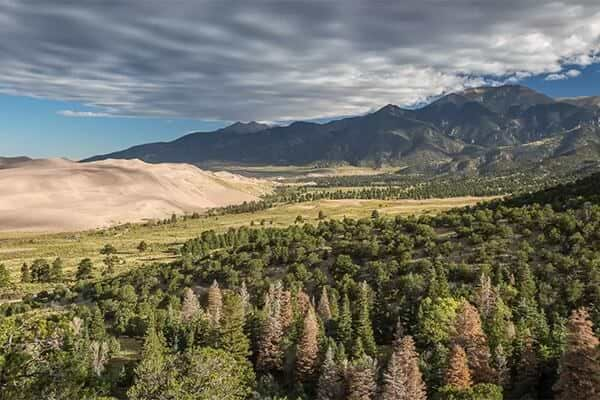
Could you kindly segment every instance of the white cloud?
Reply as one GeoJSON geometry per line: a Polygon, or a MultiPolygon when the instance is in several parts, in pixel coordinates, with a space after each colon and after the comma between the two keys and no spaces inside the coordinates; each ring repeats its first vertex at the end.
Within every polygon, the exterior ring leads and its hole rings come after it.
{"type": "Polygon", "coordinates": [[[81,102],[101,111],[95,112],[67,112],[67,116],[102,116],[123,115],[196,118],[216,120],[283,120],[357,114],[388,103],[411,105],[441,93],[486,83],[516,82],[530,75],[545,74],[549,80],[571,78],[580,72],[575,68],[600,61],[600,3],[596,0],[551,1],[507,0],[501,2],[460,0],[449,2],[408,1],[379,3],[377,7],[359,0],[276,2],[218,2],[178,1],[176,7],[164,7],[163,1],[76,2],[61,0],[52,2],[0,2],[0,21],[12,21],[0,26],[0,92],[81,102]],[[564,72],[566,65],[575,69],[564,72]]]}
{"type": "Polygon", "coordinates": [[[65,110],[61,110],[56,113],[58,114],[67,117],[113,117],[115,116],[108,113],[98,112],[83,111],[65,110]]]}
{"type": "Polygon", "coordinates": [[[545,80],[549,81],[564,80],[577,77],[581,75],[581,71],[575,69],[571,69],[567,71],[562,73],[558,73],[550,74],[546,76],[545,80]]]}

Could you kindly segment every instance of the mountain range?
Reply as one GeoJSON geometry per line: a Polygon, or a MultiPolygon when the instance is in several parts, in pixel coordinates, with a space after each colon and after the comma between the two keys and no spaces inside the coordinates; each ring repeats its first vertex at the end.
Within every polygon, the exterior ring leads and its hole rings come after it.
{"type": "Polygon", "coordinates": [[[481,173],[492,173],[506,169],[540,167],[580,168],[588,163],[600,161],[600,97],[560,98],[555,99],[523,86],[507,85],[496,87],[478,87],[446,95],[418,109],[406,109],[390,104],[372,113],[323,123],[295,122],[287,126],[271,126],[255,122],[245,123],[239,122],[217,131],[192,133],[171,142],[144,144],[114,153],[93,157],[84,161],[95,161],[105,159],[138,159],[152,163],[189,163],[207,167],[214,165],[325,165],[396,166],[415,171],[481,173]]]}

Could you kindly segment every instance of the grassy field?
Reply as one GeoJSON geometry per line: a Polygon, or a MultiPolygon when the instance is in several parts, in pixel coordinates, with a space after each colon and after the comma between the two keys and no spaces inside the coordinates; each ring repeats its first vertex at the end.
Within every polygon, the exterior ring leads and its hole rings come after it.
{"type": "MultiPolygon", "coordinates": [[[[0,233],[0,261],[10,269],[14,283],[19,281],[21,265],[25,262],[29,263],[38,258],[44,258],[51,262],[54,258],[59,257],[64,261],[66,276],[72,280],[78,262],[84,258],[92,258],[98,275],[102,274],[104,256],[100,254],[100,248],[109,243],[117,249],[117,256],[123,261],[115,267],[116,274],[147,263],[170,261],[177,257],[179,247],[184,241],[197,236],[204,230],[213,229],[217,231],[224,231],[231,227],[236,227],[253,223],[258,226],[262,223],[268,226],[281,227],[293,224],[297,216],[301,215],[305,222],[317,223],[319,211],[323,211],[327,218],[341,218],[345,217],[360,218],[370,216],[373,210],[377,210],[383,215],[402,215],[440,212],[451,208],[474,204],[491,198],[464,197],[460,198],[417,200],[325,200],[284,205],[259,212],[244,214],[233,214],[195,219],[181,219],[174,223],[159,225],[130,224],[101,230],[72,233],[42,234],[36,233],[0,233]],[[150,246],[146,252],[137,251],[137,247],[142,240],[150,246]]],[[[51,285],[32,284],[20,285],[4,295],[10,299],[17,291],[30,293],[49,288],[51,285]]]]}

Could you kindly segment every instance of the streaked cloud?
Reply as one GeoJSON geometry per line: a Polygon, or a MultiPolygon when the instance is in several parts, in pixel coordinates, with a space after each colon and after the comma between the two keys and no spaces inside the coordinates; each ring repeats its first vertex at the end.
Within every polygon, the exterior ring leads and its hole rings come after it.
{"type": "Polygon", "coordinates": [[[65,110],[61,110],[56,113],[58,114],[67,117],[114,117],[117,115],[106,113],[99,112],[83,111],[65,110]]]}
{"type": "Polygon", "coordinates": [[[584,0],[561,1],[509,0],[500,2],[463,0],[449,2],[429,1],[377,2],[349,0],[258,1],[254,2],[178,1],[170,6],[159,0],[97,2],[0,0],[0,92],[73,101],[91,106],[96,112],[65,111],[62,115],[96,117],[111,115],[182,117],[216,120],[283,120],[357,114],[388,103],[411,105],[446,91],[484,84],[517,82],[527,76],[543,74],[549,79],[566,79],[579,68],[598,61],[600,46],[600,2],[584,0]]]}

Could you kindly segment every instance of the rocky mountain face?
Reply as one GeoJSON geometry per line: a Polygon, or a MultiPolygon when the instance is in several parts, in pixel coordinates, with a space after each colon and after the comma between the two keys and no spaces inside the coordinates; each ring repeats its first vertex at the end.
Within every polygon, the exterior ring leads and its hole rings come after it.
{"type": "Polygon", "coordinates": [[[567,160],[574,168],[579,163],[600,159],[600,108],[595,98],[555,99],[522,86],[509,85],[497,87],[480,87],[446,95],[419,109],[411,110],[389,105],[367,115],[342,119],[322,124],[307,122],[295,122],[288,126],[270,126],[254,122],[244,123],[239,122],[218,131],[192,133],[172,142],[145,144],[115,153],[93,157],[85,162],[110,158],[139,159],[149,162],[183,162],[206,166],[212,163],[245,165],[272,164],[279,165],[342,164],[380,166],[385,165],[402,166],[415,171],[448,171],[478,173],[490,173],[503,169],[541,166],[567,160]]]}

